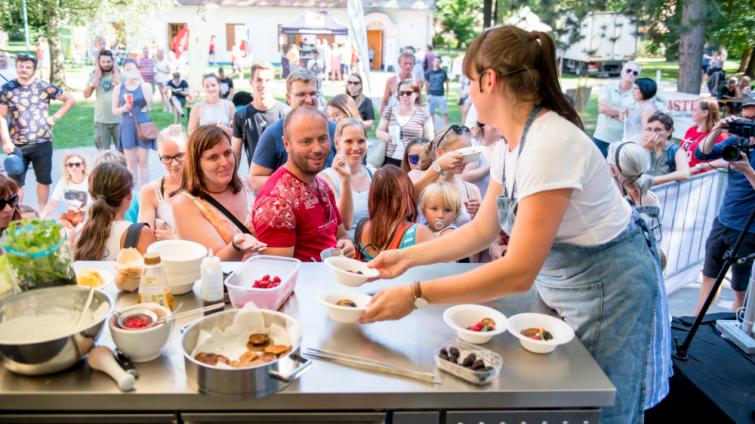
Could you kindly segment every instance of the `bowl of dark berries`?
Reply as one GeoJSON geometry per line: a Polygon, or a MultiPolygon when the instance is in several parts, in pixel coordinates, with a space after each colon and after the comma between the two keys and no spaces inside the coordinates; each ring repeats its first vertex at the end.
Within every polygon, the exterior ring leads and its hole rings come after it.
{"type": "Polygon", "coordinates": [[[444,346],[435,357],[436,366],[440,369],[472,384],[481,385],[487,384],[493,381],[498,375],[501,369],[503,360],[501,356],[495,352],[467,343],[459,341],[455,341],[444,346]]]}
{"type": "Polygon", "coordinates": [[[472,304],[463,304],[454,306],[446,310],[443,315],[444,322],[457,332],[458,337],[467,342],[475,344],[483,344],[489,342],[493,336],[501,334],[507,330],[507,319],[505,315],[495,309],[480,305],[472,304]]]}
{"type": "Polygon", "coordinates": [[[536,313],[522,313],[510,317],[508,323],[508,329],[513,335],[519,339],[523,348],[534,353],[548,353],[552,351],[559,345],[570,342],[574,336],[574,332],[572,328],[562,320],[556,317],[548,315],[536,313]]]}
{"type": "Polygon", "coordinates": [[[371,278],[376,278],[380,275],[376,269],[368,268],[366,263],[343,256],[332,256],[325,259],[325,263],[335,274],[337,282],[350,287],[356,287],[360,286],[366,282],[371,278]]]}
{"type": "Polygon", "coordinates": [[[338,292],[321,293],[317,298],[319,302],[326,307],[329,315],[334,321],[349,324],[357,323],[362,314],[370,302],[371,296],[360,293],[338,292]]]}

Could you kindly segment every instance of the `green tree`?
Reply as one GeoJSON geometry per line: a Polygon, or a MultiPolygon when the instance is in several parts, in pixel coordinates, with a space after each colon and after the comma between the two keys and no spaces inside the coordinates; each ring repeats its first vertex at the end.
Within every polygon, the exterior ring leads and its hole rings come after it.
{"type": "Polygon", "coordinates": [[[442,35],[446,41],[454,48],[465,48],[474,38],[477,34],[480,24],[480,12],[482,5],[482,0],[439,0],[437,3],[437,11],[436,16],[440,23],[442,30],[442,35]]]}

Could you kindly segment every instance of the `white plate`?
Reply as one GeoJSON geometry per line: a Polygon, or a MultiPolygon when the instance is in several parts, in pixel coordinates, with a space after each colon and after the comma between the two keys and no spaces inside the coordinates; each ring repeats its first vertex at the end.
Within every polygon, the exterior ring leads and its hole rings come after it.
{"type": "Polygon", "coordinates": [[[78,275],[80,272],[88,270],[95,271],[100,275],[102,281],[99,287],[96,288],[103,289],[114,283],[114,274],[110,271],[94,268],[88,267],[90,268],[82,268],[74,272],[78,275]]]}

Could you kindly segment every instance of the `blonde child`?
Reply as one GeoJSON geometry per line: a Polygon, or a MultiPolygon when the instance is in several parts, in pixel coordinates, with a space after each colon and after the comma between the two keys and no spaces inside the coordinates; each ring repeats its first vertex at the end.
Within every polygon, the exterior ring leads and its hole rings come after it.
{"type": "Polygon", "coordinates": [[[420,209],[427,222],[430,229],[438,238],[452,231],[456,228],[455,224],[461,213],[462,202],[459,192],[451,185],[445,182],[437,183],[430,184],[422,191],[420,201],[420,209]]]}
{"type": "Polygon", "coordinates": [[[91,203],[88,191],[88,175],[87,162],[85,157],[77,153],[66,153],[63,158],[63,179],[57,183],[50,200],[40,215],[41,219],[46,219],[49,214],[53,211],[59,202],[65,202],[66,210],[60,217],[60,221],[68,228],[74,228],[83,221],[86,213],[86,207],[91,203]]]}

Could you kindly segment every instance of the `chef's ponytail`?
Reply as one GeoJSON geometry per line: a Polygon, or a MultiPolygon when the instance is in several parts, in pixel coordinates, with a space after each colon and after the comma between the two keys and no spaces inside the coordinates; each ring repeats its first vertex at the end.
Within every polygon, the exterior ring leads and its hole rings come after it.
{"type": "Polygon", "coordinates": [[[469,46],[463,64],[463,70],[466,76],[471,78],[480,75],[488,69],[493,70],[499,78],[504,79],[507,93],[520,101],[533,102],[557,113],[583,130],[582,121],[573,106],[562,92],[558,76],[555,51],[555,44],[548,34],[536,31],[529,32],[514,26],[501,26],[489,29],[476,38],[469,46]]]}

